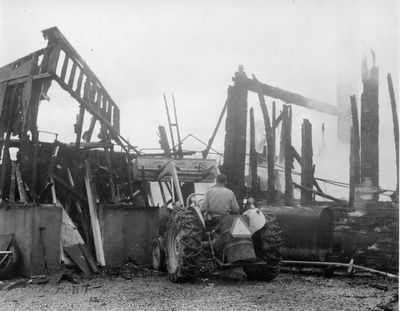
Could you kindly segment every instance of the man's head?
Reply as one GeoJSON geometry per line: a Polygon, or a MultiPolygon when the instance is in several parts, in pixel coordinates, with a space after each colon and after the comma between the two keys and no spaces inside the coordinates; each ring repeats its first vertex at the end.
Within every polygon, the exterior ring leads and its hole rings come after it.
{"type": "Polygon", "coordinates": [[[227,178],[225,174],[219,174],[216,179],[216,181],[217,185],[226,186],[227,180],[227,178]]]}

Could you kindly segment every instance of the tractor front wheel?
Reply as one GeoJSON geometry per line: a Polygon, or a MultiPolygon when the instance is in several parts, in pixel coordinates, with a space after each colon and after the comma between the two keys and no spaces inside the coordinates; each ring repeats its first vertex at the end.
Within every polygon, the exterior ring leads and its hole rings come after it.
{"type": "Polygon", "coordinates": [[[199,222],[198,218],[193,211],[182,208],[177,208],[171,215],[168,223],[165,241],[166,243],[166,260],[168,275],[169,279],[173,282],[180,282],[191,279],[197,276],[199,272],[199,267],[201,248],[201,225],[199,222]]]}

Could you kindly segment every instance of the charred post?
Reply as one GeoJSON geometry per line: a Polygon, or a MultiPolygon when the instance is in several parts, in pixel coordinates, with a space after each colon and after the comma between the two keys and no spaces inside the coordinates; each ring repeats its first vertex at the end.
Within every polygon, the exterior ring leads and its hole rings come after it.
{"type": "Polygon", "coordinates": [[[257,172],[257,156],[258,158],[257,152],[255,146],[255,130],[254,111],[252,107],[250,110],[250,148],[249,164],[250,164],[249,168],[249,172],[251,184],[251,193],[254,198],[258,198],[259,188],[257,172]]]}
{"type": "Polygon", "coordinates": [[[360,143],[361,149],[361,180],[368,179],[370,178],[374,187],[379,187],[379,105],[378,101],[379,87],[379,69],[375,65],[374,53],[373,56],[373,66],[369,71],[365,57],[362,64],[362,72],[363,92],[361,98],[361,139],[360,143]]]}
{"type": "Polygon", "coordinates": [[[292,144],[291,140],[292,126],[292,122],[291,107],[288,105],[284,105],[282,124],[283,138],[284,149],[285,169],[285,205],[289,206],[293,204],[293,184],[292,177],[293,159],[292,144]]]}
{"type": "Polygon", "coordinates": [[[266,134],[267,148],[267,155],[268,177],[268,183],[267,198],[269,201],[274,200],[275,188],[275,179],[274,162],[275,156],[274,129],[272,125],[271,127],[271,122],[269,117],[269,113],[265,102],[264,95],[259,91],[258,95],[263,115],[264,122],[266,134]]]}
{"type": "Polygon", "coordinates": [[[308,119],[304,119],[302,126],[302,138],[301,161],[301,184],[304,188],[301,189],[301,204],[304,206],[312,204],[313,198],[311,192],[304,189],[308,188],[312,189],[314,184],[313,167],[313,158],[312,135],[312,126],[308,119]]]}
{"type": "Polygon", "coordinates": [[[247,88],[243,85],[242,80],[247,78],[242,66],[240,66],[238,71],[235,75],[235,81],[234,85],[231,89],[231,94],[229,102],[227,106],[226,129],[224,155],[224,162],[222,172],[226,174],[228,179],[228,186],[235,194],[240,207],[242,206],[243,198],[243,193],[245,181],[246,138],[247,118],[247,97],[248,93],[247,88]]]}
{"type": "Polygon", "coordinates": [[[354,207],[355,193],[355,189],[356,185],[360,183],[360,138],[359,129],[358,110],[355,96],[354,95],[350,97],[351,103],[352,123],[350,139],[350,171],[349,204],[350,207],[354,207]]]}

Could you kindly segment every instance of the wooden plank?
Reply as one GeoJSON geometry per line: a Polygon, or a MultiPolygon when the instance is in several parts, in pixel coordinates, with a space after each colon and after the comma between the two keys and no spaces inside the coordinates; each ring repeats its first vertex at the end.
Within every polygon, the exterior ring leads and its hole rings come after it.
{"type": "Polygon", "coordinates": [[[0,234],[0,251],[7,251],[9,248],[14,238],[14,234],[0,234]]]}
{"type": "MultiPolygon", "coordinates": [[[[313,185],[315,186],[316,190],[322,193],[324,193],[318,182],[315,178],[315,177],[313,177],[313,185]]],[[[315,163],[313,166],[313,174],[312,172],[313,176],[316,176],[315,175],[315,163]]]]}
{"type": "Polygon", "coordinates": [[[91,89],[89,96],[89,104],[94,106],[95,104],[95,99],[97,91],[97,87],[95,83],[92,83],[91,86],[92,86],[91,89]]]}
{"type": "Polygon", "coordinates": [[[105,266],[105,259],[104,255],[103,244],[101,236],[100,225],[97,212],[97,204],[95,199],[94,194],[91,178],[91,174],[89,162],[85,160],[85,169],[86,167],[85,176],[85,185],[87,194],[89,210],[92,228],[93,238],[95,246],[96,256],[97,260],[101,266],[105,266]]]}
{"type": "MultiPolygon", "coordinates": [[[[85,236],[85,239],[86,243],[89,243],[89,231],[86,224],[83,214],[82,208],[79,200],[74,200],[77,212],[78,212],[81,221],[85,236]]],[[[69,188],[73,190],[72,194],[75,194],[75,183],[74,182],[71,171],[68,167],[66,170],[69,188]]],[[[84,200],[82,201],[85,205],[88,201],[84,198],[83,198],[80,192],[76,192],[78,195],[79,193],[79,198],[84,200]]]]}
{"type": "Polygon", "coordinates": [[[82,85],[83,77],[84,74],[82,70],[81,69],[78,77],[77,86],[75,92],[80,98],[81,96],[81,89],[82,85]]]}
{"type": "Polygon", "coordinates": [[[91,277],[93,276],[91,268],[86,260],[86,259],[79,245],[70,245],[72,246],[67,246],[63,247],[63,249],[66,253],[79,268],[82,272],[83,271],[86,276],[91,277]]]}
{"type": "Polygon", "coordinates": [[[79,247],[81,250],[92,271],[92,272],[96,274],[100,273],[100,271],[94,259],[89,250],[88,246],[85,244],[79,244],[79,247]]]}
{"type": "MultiPolygon", "coordinates": [[[[301,171],[301,185],[305,188],[313,188],[314,181],[313,170],[313,157],[312,134],[312,126],[308,119],[304,119],[302,126],[302,140],[301,171]]],[[[312,204],[313,199],[312,197],[312,193],[308,191],[301,189],[301,205],[306,206],[312,204]]]]}
{"type": "Polygon", "coordinates": [[[42,88],[43,84],[36,84],[33,88],[31,97],[30,110],[31,125],[30,129],[32,137],[32,144],[33,148],[31,158],[32,163],[31,180],[31,190],[32,196],[36,201],[36,195],[38,191],[37,186],[37,181],[38,173],[37,175],[38,165],[39,139],[39,135],[37,125],[37,121],[39,104],[41,96],[42,88]]]}
{"type": "Polygon", "coordinates": [[[293,158],[298,162],[301,167],[302,165],[302,158],[293,146],[291,146],[291,150],[293,158]]]}
{"type": "Polygon", "coordinates": [[[27,202],[27,197],[24,186],[20,169],[20,165],[17,163],[15,167],[15,172],[17,180],[18,191],[19,191],[20,202],[25,203],[27,202]]]}
{"type": "Polygon", "coordinates": [[[258,96],[263,116],[266,135],[267,145],[267,158],[268,180],[268,201],[274,201],[275,197],[275,146],[273,134],[273,130],[270,121],[268,109],[265,102],[264,96],[259,90],[258,96]]]}
{"type": "Polygon", "coordinates": [[[67,54],[65,54],[65,57],[63,62],[62,69],[60,75],[60,79],[65,83],[66,70],[67,72],[69,58],[67,54]]]}
{"type": "Polygon", "coordinates": [[[9,194],[9,201],[11,202],[15,202],[15,193],[16,175],[16,164],[13,160],[11,163],[12,166],[11,173],[10,189],[9,194]]]}
{"type": "Polygon", "coordinates": [[[85,101],[86,105],[91,106],[89,102],[90,95],[91,89],[91,84],[89,79],[86,79],[84,86],[84,90],[83,99],[85,101]]]}
{"type": "Polygon", "coordinates": [[[71,89],[73,86],[73,82],[74,84],[75,77],[77,66],[76,62],[73,62],[73,64],[70,74],[68,82],[68,85],[71,89]]]}
{"type": "MultiPolygon", "coordinates": [[[[336,106],[328,104],[309,98],[275,87],[260,82],[253,77],[253,79],[249,79],[246,77],[242,79],[241,83],[247,90],[252,91],[257,93],[261,91],[263,95],[278,99],[288,104],[293,104],[307,108],[325,113],[334,115],[338,115],[340,112],[336,106]]],[[[232,79],[236,82],[237,78],[236,77],[232,79]]]]}
{"type": "Polygon", "coordinates": [[[275,128],[276,128],[280,125],[279,124],[282,120],[283,116],[282,111],[274,121],[273,126],[275,128]]]}
{"type": "Polygon", "coordinates": [[[118,107],[117,106],[113,106],[113,119],[112,124],[113,126],[116,130],[118,133],[120,130],[120,111],[118,107]]]}

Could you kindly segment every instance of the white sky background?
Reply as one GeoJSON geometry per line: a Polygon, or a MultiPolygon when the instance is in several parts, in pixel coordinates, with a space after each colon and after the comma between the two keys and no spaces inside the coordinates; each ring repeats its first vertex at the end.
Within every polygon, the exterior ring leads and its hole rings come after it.
{"type": "MultiPolygon", "coordinates": [[[[140,148],[158,147],[157,126],[167,124],[162,94],[174,92],[182,137],[190,132],[206,142],[210,137],[226,98],[226,90],[239,64],[243,64],[248,75],[255,74],[260,81],[331,104],[336,104],[336,79],[338,43],[344,37],[351,35],[355,41],[353,47],[347,47],[350,58],[339,61],[341,68],[347,68],[349,76],[357,81],[354,93],[361,99],[361,56],[372,48],[376,53],[380,74],[381,152],[381,177],[383,187],[394,188],[394,155],[392,121],[386,81],[386,73],[391,71],[396,87],[398,83],[399,8],[396,0],[329,1],[325,0],[227,1],[71,1],[0,1],[0,66],[45,46],[40,30],[56,25],[94,71],[121,110],[121,133],[140,148]],[[337,13],[343,14],[338,26],[337,13]]],[[[317,175],[348,181],[348,150],[336,144],[336,123],[333,118],[303,110],[295,111],[293,130],[295,147],[300,145],[300,123],[304,117],[310,117],[313,124],[315,158],[318,152],[321,123],[329,119],[327,126],[328,155],[332,155],[342,169],[340,175],[331,161],[317,167],[317,175]]],[[[54,85],[49,94],[52,100],[41,104],[39,128],[60,133],[60,141],[74,140],[72,125],[79,105],[54,85]]],[[[255,107],[259,128],[263,130],[256,96],[249,96],[249,105],[255,107]]],[[[224,122],[213,147],[223,152],[224,122]]],[[[204,149],[201,145],[189,140],[185,148],[204,149]]],[[[397,87],[396,94],[399,102],[400,95],[397,87]]]]}

